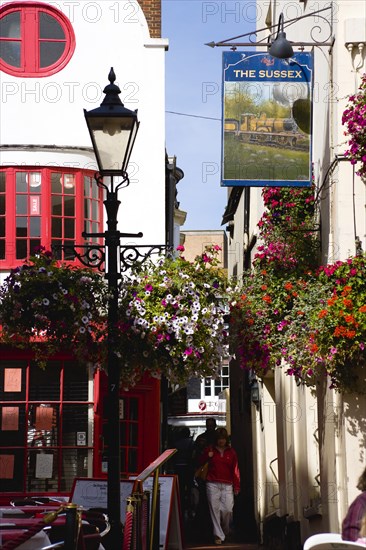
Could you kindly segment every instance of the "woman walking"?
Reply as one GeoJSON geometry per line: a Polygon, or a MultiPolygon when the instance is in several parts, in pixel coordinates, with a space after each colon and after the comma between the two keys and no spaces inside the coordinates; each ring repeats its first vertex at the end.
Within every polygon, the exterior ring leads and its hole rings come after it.
{"type": "Polygon", "coordinates": [[[200,459],[201,464],[208,462],[209,466],[206,481],[206,487],[208,503],[213,526],[214,541],[216,545],[220,545],[225,541],[225,537],[230,534],[234,501],[234,496],[240,493],[240,477],[238,465],[237,455],[234,449],[229,446],[228,435],[225,428],[218,428],[215,432],[215,442],[213,446],[206,447],[200,459]]]}

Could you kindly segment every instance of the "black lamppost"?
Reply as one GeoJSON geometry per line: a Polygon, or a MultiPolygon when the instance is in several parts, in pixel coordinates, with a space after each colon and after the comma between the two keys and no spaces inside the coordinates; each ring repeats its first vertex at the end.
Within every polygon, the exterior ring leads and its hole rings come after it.
{"type": "Polygon", "coordinates": [[[107,229],[104,233],[98,234],[83,233],[83,237],[104,237],[106,253],[105,264],[105,275],[107,279],[109,292],[108,316],[107,355],[108,381],[108,407],[107,411],[108,429],[108,446],[107,450],[108,464],[108,478],[107,482],[108,496],[108,514],[111,526],[110,537],[110,548],[117,549],[122,548],[122,538],[120,500],[120,437],[119,414],[119,392],[120,366],[119,361],[114,352],[117,334],[116,329],[118,318],[118,283],[120,276],[120,237],[141,237],[142,233],[136,234],[120,233],[117,228],[117,215],[120,202],[118,198],[118,192],[121,187],[125,187],[129,184],[127,168],[139,125],[137,118],[137,111],[132,111],[124,107],[119,97],[121,91],[114,83],[116,77],[112,67],[109,76],[110,84],[105,87],[104,91],[106,95],[100,107],[89,111],[84,110],[85,117],[90,134],[99,170],[95,177],[97,185],[105,191],[106,195],[104,202],[107,218],[107,229]],[[108,187],[104,182],[106,175],[110,180],[108,187]],[[115,186],[114,177],[122,178],[115,186]]]}

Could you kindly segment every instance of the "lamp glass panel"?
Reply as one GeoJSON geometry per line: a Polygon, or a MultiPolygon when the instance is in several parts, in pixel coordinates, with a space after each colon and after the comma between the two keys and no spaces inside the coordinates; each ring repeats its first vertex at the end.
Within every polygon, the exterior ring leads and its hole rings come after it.
{"type": "Polygon", "coordinates": [[[126,169],[124,161],[129,146],[131,130],[134,127],[135,117],[125,117],[120,119],[109,117],[89,117],[88,120],[97,154],[99,167],[101,171],[122,171],[126,169]]]}

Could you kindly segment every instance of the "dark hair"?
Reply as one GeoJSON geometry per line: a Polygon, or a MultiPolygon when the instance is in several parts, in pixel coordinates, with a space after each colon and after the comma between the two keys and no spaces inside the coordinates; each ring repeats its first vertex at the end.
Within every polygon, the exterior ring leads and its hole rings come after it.
{"type": "Polygon", "coordinates": [[[179,432],[179,438],[189,438],[190,436],[190,429],[187,427],[185,426],[181,428],[179,432]]]}
{"type": "Polygon", "coordinates": [[[366,468],[365,468],[360,477],[358,481],[357,488],[358,489],[363,492],[365,492],[366,490],[366,468]]]}
{"type": "Polygon", "coordinates": [[[217,428],[215,431],[215,442],[217,443],[219,439],[226,439],[227,444],[229,439],[228,433],[226,429],[221,427],[222,428],[217,428]]]}
{"type": "Polygon", "coordinates": [[[216,419],[214,418],[207,418],[206,421],[206,429],[208,428],[209,424],[212,424],[212,427],[215,428],[216,428],[216,419]]]}

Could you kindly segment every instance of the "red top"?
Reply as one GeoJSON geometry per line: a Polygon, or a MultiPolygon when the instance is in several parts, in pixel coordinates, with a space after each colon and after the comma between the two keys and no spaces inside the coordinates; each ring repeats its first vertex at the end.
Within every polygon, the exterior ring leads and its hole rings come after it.
{"type": "Polygon", "coordinates": [[[237,455],[234,449],[230,447],[225,447],[222,454],[216,447],[206,447],[200,458],[200,463],[203,464],[208,461],[209,467],[206,481],[226,483],[233,485],[234,491],[237,494],[240,490],[240,473],[239,471],[237,455]],[[211,450],[214,455],[210,458],[208,455],[211,450]]]}

